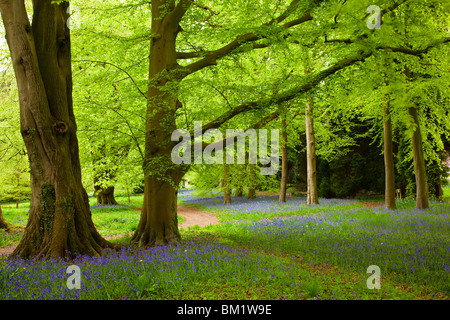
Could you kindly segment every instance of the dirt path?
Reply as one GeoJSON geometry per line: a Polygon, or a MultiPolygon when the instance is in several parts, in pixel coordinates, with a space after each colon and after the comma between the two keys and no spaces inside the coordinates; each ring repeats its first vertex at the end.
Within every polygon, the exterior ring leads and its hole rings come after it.
{"type": "Polygon", "coordinates": [[[178,205],[178,209],[177,214],[186,219],[179,227],[181,229],[186,228],[197,225],[200,227],[204,227],[210,225],[214,225],[219,224],[219,220],[216,214],[200,210],[197,207],[193,206],[178,205]]]}
{"type": "MultiPolygon", "coordinates": [[[[197,207],[193,206],[178,205],[178,214],[186,220],[178,226],[181,229],[186,229],[193,226],[197,225],[200,227],[204,227],[210,225],[214,225],[219,224],[219,220],[216,214],[200,210],[197,207]]],[[[0,248],[0,256],[5,255],[9,255],[13,252],[17,245],[9,245],[4,247],[0,248]]],[[[111,236],[107,236],[103,237],[107,240],[110,240],[121,237],[123,235],[113,235],[111,236]]]]}

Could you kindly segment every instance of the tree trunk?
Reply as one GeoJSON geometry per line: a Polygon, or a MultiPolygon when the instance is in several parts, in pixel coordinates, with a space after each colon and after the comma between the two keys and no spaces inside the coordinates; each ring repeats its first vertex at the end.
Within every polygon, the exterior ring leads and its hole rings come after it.
{"type": "Polygon", "coordinates": [[[94,187],[95,191],[94,193],[97,199],[97,205],[119,205],[115,198],[114,191],[115,193],[115,187],[113,186],[103,188],[96,186],[94,187]]]}
{"type": "Polygon", "coordinates": [[[0,205],[0,229],[5,229],[5,230],[9,229],[9,227],[2,214],[2,209],[0,205]]]}
{"type": "Polygon", "coordinates": [[[230,180],[229,165],[225,163],[224,164],[224,176],[223,181],[224,199],[224,204],[228,204],[231,203],[231,195],[230,180]]]}
{"type": "Polygon", "coordinates": [[[179,23],[186,9],[180,2],[180,6],[175,7],[175,1],[157,0],[151,1],[152,12],[152,19],[149,64],[149,82],[147,96],[147,106],[144,162],[143,166],[145,178],[144,189],[144,205],[142,210],[139,224],[131,240],[141,246],[158,245],[180,240],[177,221],[177,188],[186,170],[183,166],[173,164],[171,156],[172,149],[176,144],[171,139],[172,132],[177,129],[176,124],[176,111],[180,104],[177,98],[177,85],[182,78],[176,56],[176,37],[179,30],[179,23]]]}
{"type": "Polygon", "coordinates": [[[92,222],[88,196],[82,185],[78,143],[76,133],[77,129],[72,104],[72,86],[70,34],[66,24],[68,2],[59,5],[53,4],[49,1],[39,0],[33,1],[33,19],[31,27],[23,1],[10,1],[2,0],[0,4],[0,9],[6,32],[6,37],[10,50],[19,91],[21,132],[29,155],[32,195],[28,222],[22,240],[12,254],[26,258],[38,255],[49,257],[74,256],[78,254],[100,255],[105,247],[110,244],[99,235],[92,222]]]}
{"type": "Polygon", "coordinates": [[[312,114],[313,112],[312,99],[308,98],[305,113],[306,134],[307,156],[307,194],[306,205],[312,205],[319,204],[317,185],[317,181],[316,174],[317,176],[316,163],[316,150],[315,145],[314,126],[312,114]]]}
{"type": "Polygon", "coordinates": [[[249,183],[247,199],[252,199],[256,198],[255,182],[255,178],[256,172],[255,173],[256,168],[254,167],[257,165],[253,164],[249,164],[248,166],[249,172],[249,183]]]}
{"type": "Polygon", "coordinates": [[[412,138],[413,155],[414,163],[414,168],[416,180],[416,209],[425,209],[429,208],[429,201],[428,188],[425,163],[424,156],[421,133],[417,110],[415,107],[409,107],[408,112],[413,120],[414,126],[414,130],[412,138]]]}
{"type": "Polygon", "coordinates": [[[392,131],[392,127],[390,111],[389,101],[386,101],[386,103],[383,107],[383,116],[384,138],[384,152],[385,174],[385,206],[387,209],[396,210],[396,198],[395,182],[394,163],[393,154],[392,131]]]}
{"type": "Polygon", "coordinates": [[[287,177],[287,143],[286,118],[285,120],[286,115],[283,115],[283,117],[281,121],[281,145],[282,161],[281,180],[280,185],[279,202],[286,202],[287,177]]]}

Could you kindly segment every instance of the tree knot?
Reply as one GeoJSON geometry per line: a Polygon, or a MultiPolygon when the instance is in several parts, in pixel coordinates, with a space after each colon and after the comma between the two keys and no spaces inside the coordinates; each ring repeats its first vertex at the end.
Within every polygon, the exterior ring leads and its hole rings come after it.
{"type": "Polygon", "coordinates": [[[58,121],[53,124],[53,129],[56,135],[61,135],[66,134],[69,128],[67,124],[65,122],[61,121],[58,121]]]}

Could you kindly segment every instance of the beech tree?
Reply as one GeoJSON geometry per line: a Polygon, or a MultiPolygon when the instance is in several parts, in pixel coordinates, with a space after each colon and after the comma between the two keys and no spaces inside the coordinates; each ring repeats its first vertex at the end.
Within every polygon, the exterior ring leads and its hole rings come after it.
{"type": "Polygon", "coordinates": [[[92,221],[87,193],[82,185],[76,122],[73,112],[70,31],[67,25],[67,15],[68,2],[53,4],[48,0],[33,0],[32,19],[30,23],[24,1],[1,0],[0,9],[17,82],[20,102],[20,115],[21,131],[26,147],[30,163],[32,196],[28,221],[24,235],[13,254],[23,257],[29,257],[39,255],[50,257],[64,256],[80,254],[99,255],[109,243],[98,234],[92,221]]]}
{"type": "MultiPolygon", "coordinates": [[[[158,0],[151,3],[152,20],[149,62],[149,82],[147,94],[147,111],[144,165],[145,181],[144,204],[139,225],[132,239],[142,246],[166,243],[173,239],[179,239],[176,221],[177,186],[189,167],[185,165],[174,165],[171,160],[171,150],[177,143],[170,140],[171,134],[177,127],[177,111],[184,107],[179,98],[179,89],[183,80],[209,67],[215,66],[222,59],[238,52],[250,51],[269,47],[275,35],[287,39],[287,43],[301,46],[301,36],[293,37],[289,32],[294,27],[302,25],[314,19],[310,12],[319,8],[319,2],[314,1],[302,2],[294,0],[287,4],[278,16],[266,18],[267,22],[253,28],[248,32],[233,32],[234,39],[223,44],[216,44],[217,48],[202,44],[193,50],[187,51],[188,46],[178,45],[177,40],[183,37],[190,24],[182,25],[183,18],[190,19],[186,14],[189,10],[203,10],[208,13],[204,28],[217,28],[213,21],[215,14],[214,9],[188,0],[158,0]],[[179,46],[184,50],[180,51],[179,46]]],[[[249,111],[261,110],[296,98],[312,89],[326,78],[349,66],[365,60],[373,55],[374,51],[386,49],[386,45],[372,44],[361,45],[353,52],[343,54],[332,63],[322,63],[323,67],[312,72],[294,85],[276,94],[232,106],[226,111],[203,126],[203,131],[221,126],[231,119],[249,111]]],[[[358,41],[368,41],[365,36],[356,31],[358,41]]],[[[345,7],[352,12],[347,14],[347,18],[353,14],[352,6],[345,7]]],[[[327,13],[318,19],[327,19],[327,13]]],[[[361,13],[367,9],[360,5],[361,13]]],[[[195,34],[194,27],[188,35],[195,34]]],[[[394,9],[388,7],[385,12],[394,9]]],[[[358,25],[366,23],[359,21],[358,25]]]]}
{"type": "Polygon", "coordinates": [[[1,205],[0,207],[0,229],[8,229],[9,227],[3,216],[2,211],[1,205]]]}

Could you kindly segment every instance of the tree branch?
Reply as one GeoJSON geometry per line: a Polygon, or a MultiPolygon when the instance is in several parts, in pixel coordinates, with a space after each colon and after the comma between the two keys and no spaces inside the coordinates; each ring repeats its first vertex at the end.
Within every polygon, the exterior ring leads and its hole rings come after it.
{"type": "Polygon", "coordinates": [[[298,87],[288,90],[284,93],[278,94],[266,99],[245,103],[235,107],[214,120],[203,126],[203,130],[209,130],[207,129],[217,128],[224,123],[239,114],[245,112],[264,108],[274,104],[277,104],[291,100],[306,92],[307,92],[313,88],[323,80],[329,76],[344,68],[366,59],[371,56],[374,52],[367,52],[361,54],[358,56],[341,60],[330,67],[319,72],[304,84],[298,87]]]}
{"type": "MultiPolygon", "coordinates": [[[[217,60],[227,55],[244,44],[256,41],[265,37],[252,32],[243,35],[239,36],[228,44],[214,51],[205,52],[202,59],[184,67],[179,67],[185,69],[185,76],[209,66],[217,64],[217,60]]],[[[310,13],[312,9],[309,9],[302,17],[283,24],[281,28],[287,29],[313,19],[310,13]]],[[[298,1],[294,0],[286,11],[276,19],[262,25],[264,26],[268,26],[276,22],[285,20],[292,11],[293,7],[297,5],[298,1]]],[[[180,53],[179,57],[185,56],[196,57],[202,56],[201,52],[197,52],[195,53],[180,53]]],[[[255,44],[255,48],[260,48],[269,46],[265,44],[255,44]]]]}
{"type": "Polygon", "coordinates": [[[106,65],[110,65],[125,73],[130,80],[132,81],[139,93],[147,99],[147,95],[143,92],[140,89],[135,81],[132,77],[127,71],[116,65],[112,63],[108,62],[99,61],[91,60],[71,60],[74,62],[86,62],[97,63],[106,65]]]}

